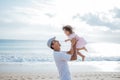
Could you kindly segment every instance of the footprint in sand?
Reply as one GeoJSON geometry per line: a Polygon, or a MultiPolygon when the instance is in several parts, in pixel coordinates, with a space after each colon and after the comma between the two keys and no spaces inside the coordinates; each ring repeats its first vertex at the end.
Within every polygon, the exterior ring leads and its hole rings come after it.
{"type": "Polygon", "coordinates": [[[31,80],[33,79],[29,77],[26,79],[31,80]]]}
{"type": "Polygon", "coordinates": [[[78,78],[78,76],[73,76],[76,78],[78,78]]]}
{"type": "Polygon", "coordinates": [[[40,79],[44,79],[46,78],[42,78],[40,79]]]}
{"type": "Polygon", "coordinates": [[[49,77],[49,79],[53,79],[53,77],[49,77]]]}

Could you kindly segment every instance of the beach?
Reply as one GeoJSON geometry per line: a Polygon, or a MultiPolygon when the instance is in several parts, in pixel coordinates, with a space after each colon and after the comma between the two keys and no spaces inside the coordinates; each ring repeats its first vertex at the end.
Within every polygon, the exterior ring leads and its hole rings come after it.
{"type": "MultiPolygon", "coordinates": [[[[3,73],[1,74],[0,75],[0,80],[59,80],[59,78],[57,74],[55,73],[3,73]]],[[[120,73],[118,72],[88,72],[90,73],[85,72],[83,73],[72,73],[72,80],[120,80],[120,73]]]]}
{"type": "MultiPolygon", "coordinates": [[[[55,63],[51,63],[53,62],[49,63],[6,63],[8,64],[2,63],[0,65],[0,80],[59,80],[59,76],[55,63]]],[[[120,80],[120,62],[73,62],[69,63],[69,64],[72,80],[120,80]]]]}

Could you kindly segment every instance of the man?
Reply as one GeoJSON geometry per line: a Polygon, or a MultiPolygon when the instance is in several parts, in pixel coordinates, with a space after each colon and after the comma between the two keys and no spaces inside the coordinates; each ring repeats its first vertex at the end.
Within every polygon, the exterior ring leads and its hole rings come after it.
{"type": "MultiPolygon", "coordinates": [[[[60,46],[61,46],[59,42],[60,41],[55,40],[55,37],[54,37],[50,39],[49,39],[47,43],[48,47],[54,50],[54,54],[52,55],[54,55],[54,59],[59,72],[60,80],[71,80],[69,68],[67,62],[68,61],[76,60],[77,58],[75,45],[73,45],[71,50],[66,52],[62,51],[60,51],[60,46]]],[[[76,40],[75,41],[76,43],[76,40]]]]}

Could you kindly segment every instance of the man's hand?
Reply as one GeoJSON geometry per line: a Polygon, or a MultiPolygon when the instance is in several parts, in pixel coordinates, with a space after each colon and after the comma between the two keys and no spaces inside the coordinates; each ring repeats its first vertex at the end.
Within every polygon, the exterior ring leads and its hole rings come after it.
{"type": "Polygon", "coordinates": [[[76,51],[71,57],[71,61],[76,60],[77,60],[77,56],[76,51]]]}
{"type": "Polygon", "coordinates": [[[74,44],[72,45],[73,55],[71,57],[71,61],[74,60],[78,59],[77,58],[76,47],[76,43],[77,41],[78,40],[74,39],[74,44]]]}

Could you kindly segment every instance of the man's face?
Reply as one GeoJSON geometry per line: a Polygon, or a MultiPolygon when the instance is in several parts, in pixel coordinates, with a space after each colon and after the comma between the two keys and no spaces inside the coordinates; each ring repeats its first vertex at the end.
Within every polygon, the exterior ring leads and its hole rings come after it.
{"type": "Polygon", "coordinates": [[[52,43],[52,48],[53,46],[54,50],[60,50],[60,46],[61,46],[59,42],[60,41],[54,40],[52,43]]]}

